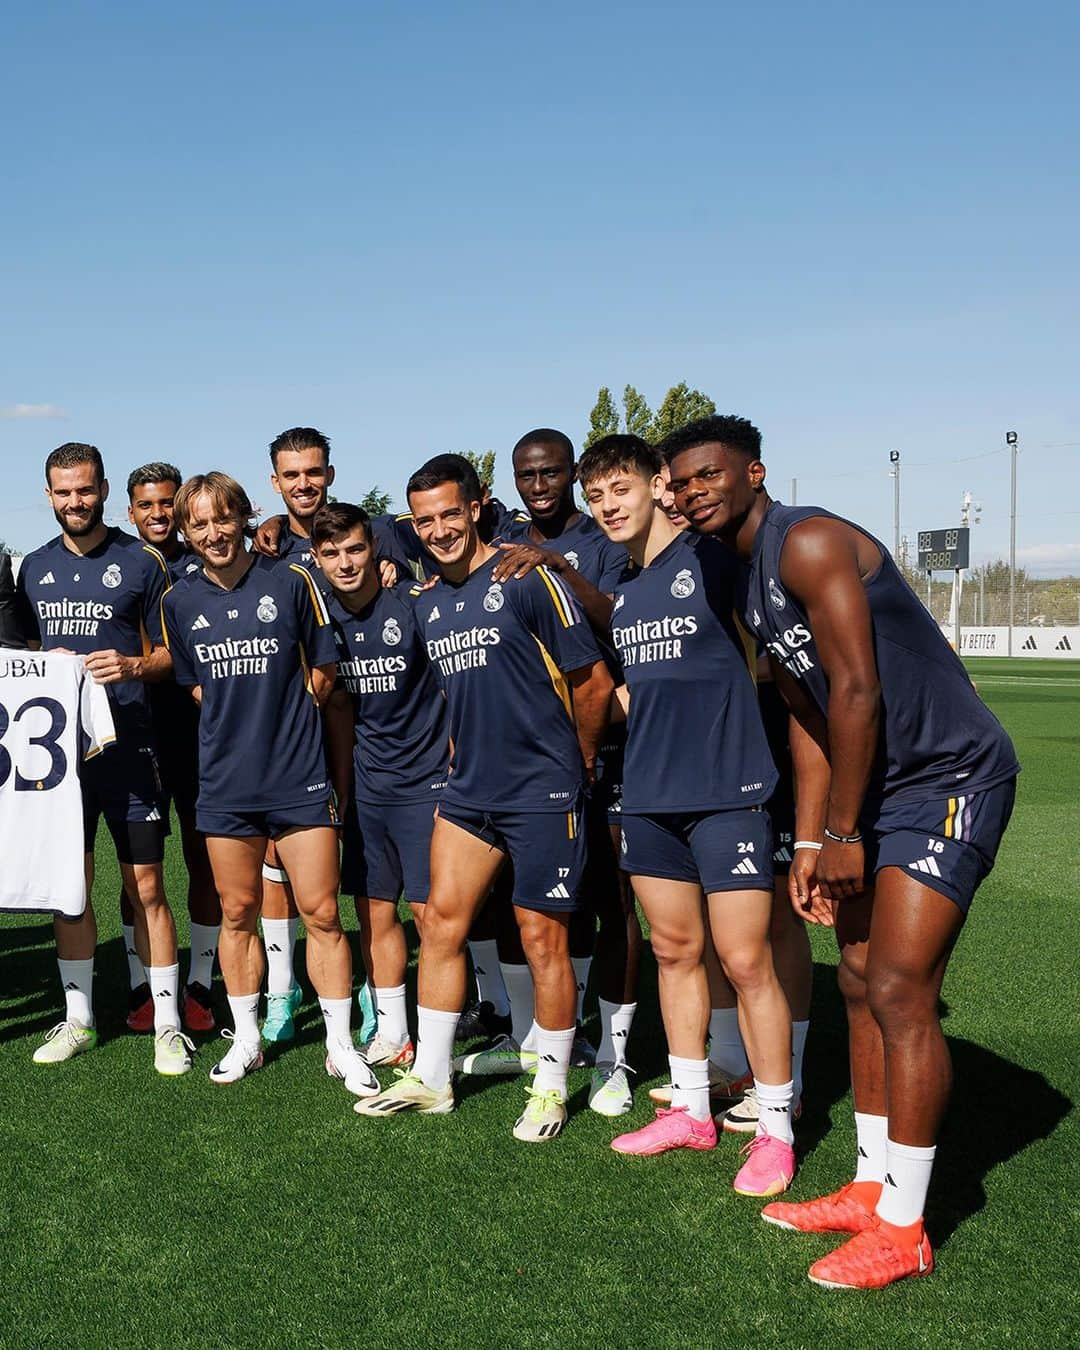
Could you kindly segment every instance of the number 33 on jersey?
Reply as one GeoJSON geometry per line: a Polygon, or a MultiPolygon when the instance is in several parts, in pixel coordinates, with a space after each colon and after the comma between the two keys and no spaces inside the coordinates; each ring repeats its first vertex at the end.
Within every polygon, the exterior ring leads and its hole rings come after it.
{"type": "Polygon", "coordinates": [[[113,718],[105,687],[95,684],[85,670],[82,657],[60,653],[6,650],[0,650],[0,855],[5,861],[0,873],[0,910],[51,912],[75,918],[85,910],[84,845],[79,761],[93,757],[115,741],[113,718]]]}

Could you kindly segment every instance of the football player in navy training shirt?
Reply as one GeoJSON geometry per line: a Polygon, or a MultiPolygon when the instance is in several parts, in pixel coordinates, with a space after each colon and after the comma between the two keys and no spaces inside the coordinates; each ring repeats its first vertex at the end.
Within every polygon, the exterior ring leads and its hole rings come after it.
{"type": "MultiPolygon", "coordinates": [[[[114,842],[124,889],[134,900],[135,943],[152,991],[156,1069],[166,1076],[189,1071],[193,1046],[178,1029],[176,928],[165,896],[162,868],[167,824],[163,817],[148,685],[170,678],[172,666],[160,627],[160,602],[170,583],[164,558],[156,549],[102,521],[109,490],[99,450],[87,444],[69,443],[55,449],[45,461],[46,491],[62,533],[24,558],[18,578],[17,598],[22,626],[32,642],[46,650],[67,650],[83,654],[93,679],[108,686],[118,741],[110,754],[87,762],[82,777],[88,894],[93,875],[93,850],[99,818],[103,815],[114,842]]],[[[33,1057],[40,1063],[59,1063],[97,1044],[90,998],[97,930],[90,901],[79,920],[56,919],[54,927],[67,1016],[33,1057]]]]}
{"type": "Polygon", "coordinates": [[[804,1204],[768,1206],[762,1216],[783,1227],[807,1231],[842,1231],[856,1236],[811,1267],[810,1279],[830,1287],[877,1288],[934,1266],[922,1217],[938,1130],[948,1094],[952,1066],[939,1021],[938,1000],[944,972],[975,890],[991,869],[1012,808],[1018,765],[1010,739],[976,694],[962,664],[883,546],[859,527],[816,507],[784,507],[768,498],[759,430],[741,417],[714,417],[688,425],[665,443],[675,500],[695,531],[719,537],[742,562],[743,611],[748,628],[769,648],[776,681],[793,714],[791,745],[796,773],[796,836],[790,895],[798,910],[835,927],[840,950],[839,983],[847,1008],[858,1149],[856,1179],[839,1192],[804,1204]]]}
{"type": "MultiPolygon", "coordinates": [[[[300,426],[281,431],[270,444],[271,486],[282,498],[287,515],[272,517],[259,525],[255,538],[255,548],[267,556],[309,567],[326,593],[326,583],[313,564],[310,531],[316,513],[325,505],[335,477],[329,438],[317,428],[300,426]]],[[[263,1038],[275,1042],[291,1040],[295,1033],[293,1017],[303,997],[293,972],[298,913],[288,893],[288,878],[278,864],[274,845],[270,843],[263,871],[262,921],[267,963],[267,1015],[263,1028],[263,1038]]],[[[377,549],[384,581],[390,585],[408,575],[408,563],[397,547],[391,528],[376,530],[377,549]]],[[[363,1020],[361,1035],[367,1037],[375,1024],[369,985],[365,980],[358,994],[363,1020]]],[[[351,734],[351,718],[346,718],[342,726],[333,728],[335,736],[351,734]]]]}
{"type": "Polygon", "coordinates": [[[791,1119],[791,1017],[773,965],[769,936],[773,893],[771,826],[766,806],[777,780],[758,709],[755,689],[734,615],[736,566],[725,549],[679,530],[658,505],[663,488],[656,451],[634,436],[611,436],[589,448],[578,467],[586,499],[608,537],[625,545],[633,561],[616,588],[611,631],[626,679],[619,698],[628,707],[623,806],[623,862],[647,917],[660,974],[660,996],[671,1065],[671,1106],[658,1108],[655,1121],[612,1142],[617,1152],[650,1155],[681,1147],[707,1150],[716,1146],[705,1041],[711,1011],[704,953],[710,938],[738,998],[739,1013],[761,1109],[756,1135],[733,1185],[743,1195],[771,1195],[787,1188],[795,1168],[791,1119]]]}
{"type": "MultiPolygon", "coordinates": [[[[171,679],[149,687],[159,763],[164,790],[176,809],[188,882],[188,907],[190,919],[190,964],[182,1002],[183,1025],[190,1032],[210,1032],[216,1026],[210,1003],[210,990],[221,920],[221,911],[204,839],[194,826],[198,776],[198,707],[185,689],[171,679]]],[[[156,548],[165,559],[173,585],[201,567],[198,557],[178,539],[173,500],[183,480],[177,467],[163,462],[153,462],[132,470],[127,480],[128,518],[142,539],[156,548]]],[[[131,901],[122,891],[121,904],[131,992],[127,1024],[132,1030],[147,1031],[152,1027],[153,1001],[135,945],[131,901]]],[[[168,819],[167,800],[163,811],[168,819]]]]}
{"type": "MultiPolygon", "coordinates": [[[[571,924],[570,949],[578,987],[578,1024],[595,946],[595,972],[601,1028],[600,1046],[596,1052],[581,1033],[574,1044],[574,1064],[596,1063],[588,1099],[592,1109],[609,1116],[624,1114],[633,1107],[625,1055],[634,1015],[642,936],[626,875],[620,869],[619,793],[621,788],[625,725],[620,722],[608,728],[598,765],[597,778],[586,799],[588,869],[583,888],[583,908],[571,924]]],[[[501,544],[505,556],[492,575],[500,582],[542,562],[570,588],[602,644],[610,644],[611,593],[627,562],[626,548],[608,539],[590,515],[580,510],[573,495],[577,477],[573,444],[564,433],[542,427],[524,434],[515,445],[512,458],[516,487],[529,515],[522,523],[509,525],[501,544]]],[[[531,1004],[527,967],[515,966],[512,946],[505,954],[507,989],[524,988],[531,1004]]],[[[486,1062],[515,1058],[497,1045],[464,1061],[486,1072],[486,1062]]],[[[522,1023],[517,1006],[512,1009],[515,1027],[522,1023]]],[[[512,935],[500,933],[501,948],[512,935]]],[[[534,1050],[531,1037],[525,1041],[526,1050],[534,1050]]]]}
{"type": "Polygon", "coordinates": [[[355,898],[365,964],[374,992],[378,1029],[363,1053],[370,1065],[402,1066],[413,1063],[414,1052],[407,1025],[405,997],[406,938],[396,910],[399,895],[409,902],[420,934],[430,884],[429,859],[435,808],[447,779],[450,745],[445,700],[428,659],[424,635],[415,622],[410,583],[387,589],[381,585],[369,515],[357,506],[336,502],[320,509],[311,525],[314,559],[331,591],[327,604],[338,645],[339,686],[331,700],[345,700],[353,736],[353,787],[345,811],[341,890],[355,898]]]}
{"type": "Polygon", "coordinates": [[[424,919],[419,972],[418,1043],[414,1069],[373,1101],[357,1103],[362,1114],[382,1115],[411,1108],[439,1114],[454,1109],[451,1068],[456,1025],[465,997],[465,948],[470,926],[506,857],[514,868],[513,901],[534,983],[538,1072],[513,1135],[530,1143],[555,1138],[566,1119],[566,1081],[575,1029],[576,993],[567,940],[569,913],[576,908],[584,863],[581,796],[606,722],[612,684],[595,639],[565,585],[544,567],[500,585],[492,577],[501,555],[478,535],[482,491],[473,467],[459,455],[436,456],[410,477],[408,495],[420,539],[439,561],[443,578],[416,598],[415,619],[447,696],[453,759],[432,837],[430,893],[424,919]]]}
{"type": "MultiPolygon", "coordinates": [[[[324,602],[309,571],[297,564],[284,566],[247,551],[245,540],[253,510],[244,489],[226,474],[215,472],[190,478],[178,492],[175,505],[178,526],[203,566],[167,594],[163,603],[164,628],[179,683],[191,688],[200,704],[197,826],[205,836],[224,916],[218,953],[235,1025],[230,1048],[209,1075],[215,1083],[232,1084],[263,1064],[257,1014],[265,960],[257,933],[262,864],[268,840],[275,839],[307,931],[308,967],[326,1025],[326,1070],[356,1095],[377,1092],[378,1082],[353,1045],[350,1028],[352,966],[337,903],[339,872],[337,818],[319,708],[331,694],[337,677],[335,640],[324,602]]],[[[333,778],[340,782],[344,776],[335,761],[333,778]]]]}

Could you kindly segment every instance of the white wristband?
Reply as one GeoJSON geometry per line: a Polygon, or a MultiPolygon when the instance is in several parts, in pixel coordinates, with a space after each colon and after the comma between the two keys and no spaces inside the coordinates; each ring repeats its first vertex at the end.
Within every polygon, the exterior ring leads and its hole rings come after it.
{"type": "Polygon", "coordinates": [[[821,851],[823,846],[822,843],[806,840],[797,840],[794,844],[794,850],[797,851],[800,849],[809,849],[813,851],[821,851]]]}

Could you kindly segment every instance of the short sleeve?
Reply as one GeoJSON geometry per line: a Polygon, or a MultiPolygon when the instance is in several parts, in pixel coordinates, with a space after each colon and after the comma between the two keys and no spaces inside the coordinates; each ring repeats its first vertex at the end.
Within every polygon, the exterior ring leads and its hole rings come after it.
{"type": "Polygon", "coordinates": [[[372,520],[372,532],[374,537],[376,558],[378,562],[391,561],[397,569],[399,582],[412,577],[412,568],[409,560],[398,541],[392,520],[386,517],[377,517],[372,520]]]}
{"type": "Polygon", "coordinates": [[[310,665],[314,667],[337,665],[338,651],[334,630],[324,599],[310,572],[300,564],[289,564],[289,570],[295,576],[294,587],[298,611],[300,638],[310,665]]]}
{"type": "Polygon", "coordinates": [[[179,686],[191,687],[199,684],[199,677],[192,660],[188,644],[189,634],[183,631],[178,612],[178,591],[170,590],[162,599],[159,609],[162,638],[172,657],[174,679],[179,686]]]}
{"type": "Polygon", "coordinates": [[[84,745],[83,759],[91,759],[117,740],[111,706],[106,686],[97,684],[86,672],[84,662],[80,680],[79,706],[80,726],[84,745]]]}
{"type": "Polygon", "coordinates": [[[543,566],[538,566],[524,577],[509,584],[508,594],[530,631],[544,646],[560,670],[566,672],[589,666],[601,659],[600,647],[589,625],[569,591],[556,575],[543,566]]]}
{"type": "Polygon", "coordinates": [[[41,636],[37,615],[26,590],[26,578],[27,570],[25,560],[16,578],[15,599],[15,618],[18,629],[26,641],[40,642],[41,636]]]}
{"type": "Polygon", "coordinates": [[[605,538],[600,550],[600,573],[597,583],[597,589],[607,595],[613,595],[619,580],[626,568],[629,560],[625,549],[605,538]]]}
{"type": "Polygon", "coordinates": [[[165,642],[162,627],[162,601],[171,584],[168,568],[164,558],[158,550],[149,545],[143,545],[143,550],[147,557],[147,576],[143,604],[143,625],[153,646],[163,646],[165,642]]]}

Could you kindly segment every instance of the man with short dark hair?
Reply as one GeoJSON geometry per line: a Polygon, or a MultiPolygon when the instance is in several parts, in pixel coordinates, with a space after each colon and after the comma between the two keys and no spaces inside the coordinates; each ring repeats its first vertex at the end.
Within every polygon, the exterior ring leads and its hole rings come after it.
{"type": "Polygon", "coordinates": [[[441,1114],[454,1109],[451,1067],[457,1021],[465,998],[465,948],[470,926],[506,857],[514,867],[514,908],[535,987],[537,1071],[525,1110],[513,1129],[517,1139],[541,1144],[557,1136],[566,1118],[566,1082],[575,1030],[576,992],[567,943],[569,915],[576,908],[584,862],[581,798],[587,771],[592,773],[613,687],[595,640],[567,588],[544,566],[500,584],[492,576],[501,555],[478,535],[482,490],[473,468],[460,457],[446,455],[430,461],[409,480],[408,495],[419,537],[441,566],[440,584],[416,596],[416,620],[447,697],[454,758],[431,841],[431,888],[425,913],[419,975],[418,1041],[415,1065],[396,1085],[355,1109],[366,1115],[388,1115],[408,1109],[441,1114]]]}
{"type": "MultiPolygon", "coordinates": [[[[211,1032],[216,1025],[209,997],[221,922],[221,909],[203,836],[195,828],[195,812],[198,783],[198,707],[190,693],[170,679],[150,687],[150,696],[161,775],[167,797],[164,808],[167,820],[169,800],[177,811],[184,859],[188,875],[188,907],[190,918],[190,963],[182,1003],[183,1024],[189,1032],[211,1032]]],[[[133,470],[127,479],[128,517],[142,539],[157,548],[164,558],[174,585],[199,570],[198,558],[179,538],[173,503],[183,480],[177,467],[165,462],[151,462],[133,470]]],[[[127,1025],[134,1031],[148,1031],[152,1028],[153,1002],[142,964],[135,948],[131,900],[122,892],[121,905],[131,991],[127,1025]]]]}
{"type": "MultiPolygon", "coordinates": [[[[623,1115],[633,1107],[626,1051],[635,1011],[642,936],[632,895],[618,861],[620,848],[619,801],[626,727],[620,722],[608,728],[598,763],[597,780],[586,795],[588,873],[583,889],[584,906],[571,924],[570,948],[578,994],[577,1019],[580,1027],[586,990],[595,951],[595,981],[601,1025],[600,1045],[596,1051],[580,1031],[574,1045],[574,1064],[594,1066],[588,1104],[600,1114],[623,1115]]],[[[542,427],[522,435],[511,453],[516,485],[528,518],[509,527],[501,544],[505,556],[493,574],[498,582],[541,562],[565,582],[586,615],[602,647],[610,648],[611,597],[628,559],[625,548],[608,540],[591,516],[580,510],[573,496],[577,475],[573,443],[563,432],[542,427]]],[[[507,990],[511,992],[512,1039],[528,1051],[534,1050],[529,1026],[531,993],[527,966],[516,964],[512,934],[500,933],[500,958],[507,990]]],[[[470,1072],[490,1072],[522,1062],[516,1046],[502,1039],[487,1049],[462,1061],[470,1072]]]]}
{"type": "MultiPolygon", "coordinates": [[[[113,838],[124,888],[134,900],[135,941],[153,996],[156,1070],[171,1077],[189,1071],[194,1047],[178,1030],[176,930],[164,891],[162,865],[167,824],[162,814],[153,727],[147,686],[170,678],[172,667],[161,629],[161,602],[170,585],[165,560],[156,549],[102,521],[109,488],[99,450],[83,443],[68,443],[55,449],[45,461],[46,491],[62,533],[24,558],[17,581],[21,621],[37,646],[83,654],[93,679],[109,687],[118,744],[109,756],[89,761],[83,775],[85,845],[89,893],[96,828],[102,814],[113,838]]],[[[58,957],[67,1014],[34,1055],[35,1062],[55,1065],[96,1045],[91,995],[97,923],[90,902],[80,920],[55,920],[58,957]]]]}
{"type": "Polygon", "coordinates": [[[940,1028],[938,999],[946,967],[975,891],[991,869],[1013,806],[1018,765],[1009,737],[978,697],[962,664],[881,543],[857,526],[817,507],[782,507],[767,494],[759,430],[744,418],[714,416],[675,432],[664,445],[675,504],[698,533],[718,537],[742,561],[742,605],[746,625],[768,647],[775,679],[792,713],[791,746],[796,775],[796,835],[790,886],[793,905],[810,919],[835,926],[840,952],[839,983],[847,1009],[858,1154],[855,1179],[834,1194],[800,1204],[773,1203],[762,1212],[768,1222],[799,1231],[852,1233],[852,1239],[810,1267],[810,1279],[827,1287],[878,1288],[934,1268],[922,1216],[951,1076],[949,1052],[940,1028]]]}
{"type": "Polygon", "coordinates": [[[407,940],[396,910],[399,896],[409,902],[419,934],[430,887],[430,850],[435,808],[446,785],[450,747],[445,701],[430,664],[422,630],[417,626],[409,583],[391,589],[381,586],[370,519],[362,508],[341,502],[324,506],[313,519],[311,535],[314,560],[329,587],[327,607],[338,645],[338,685],[329,702],[343,701],[355,733],[352,739],[353,790],[345,807],[341,890],[354,897],[365,965],[373,989],[377,1027],[363,1052],[370,1065],[395,1067],[411,1065],[414,1055],[406,1017],[407,940]]]}

